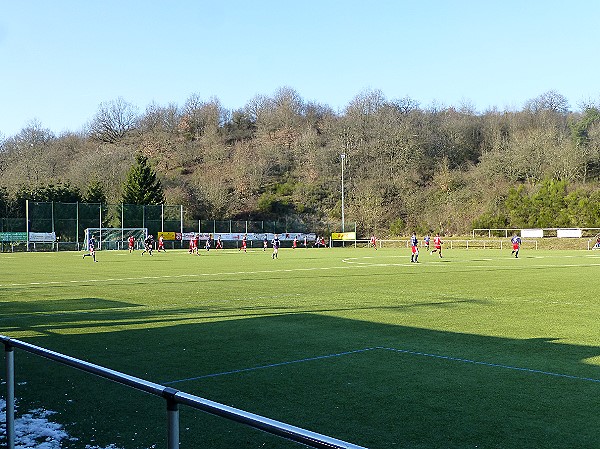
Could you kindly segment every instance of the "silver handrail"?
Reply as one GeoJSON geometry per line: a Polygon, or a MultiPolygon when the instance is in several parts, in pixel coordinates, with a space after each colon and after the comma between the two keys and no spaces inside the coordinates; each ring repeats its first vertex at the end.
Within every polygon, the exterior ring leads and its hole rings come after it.
{"type": "Polygon", "coordinates": [[[0,341],[5,346],[7,381],[7,402],[6,406],[7,442],[7,449],[14,449],[15,445],[14,414],[15,407],[14,400],[15,385],[14,370],[14,347],[25,351],[98,376],[156,396],[163,397],[167,403],[168,425],[167,429],[168,449],[179,449],[179,415],[178,404],[186,405],[213,415],[225,418],[310,447],[321,449],[367,449],[360,446],[291,425],[209,400],[133,376],[129,375],[34,345],[2,335],[0,335],[0,341]]]}

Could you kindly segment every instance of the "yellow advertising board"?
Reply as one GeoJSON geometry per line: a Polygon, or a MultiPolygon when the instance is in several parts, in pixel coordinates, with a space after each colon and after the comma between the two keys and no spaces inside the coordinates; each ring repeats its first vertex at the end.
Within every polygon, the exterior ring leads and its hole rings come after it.
{"type": "Polygon", "coordinates": [[[158,232],[157,237],[160,238],[160,236],[163,236],[163,239],[168,241],[171,240],[176,240],[176,233],[174,232],[158,232]]]}
{"type": "Polygon", "coordinates": [[[346,232],[340,233],[342,232],[338,233],[332,233],[331,235],[331,239],[334,240],[356,240],[356,232],[346,232]]]}

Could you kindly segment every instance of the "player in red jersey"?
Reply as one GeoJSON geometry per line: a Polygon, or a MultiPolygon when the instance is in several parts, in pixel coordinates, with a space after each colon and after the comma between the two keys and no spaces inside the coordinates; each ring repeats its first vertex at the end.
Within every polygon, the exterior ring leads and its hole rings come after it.
{"type": "Polygon", "coordinates": [[[247,250],[247,237],[245,234],[242,239],[242,247],[241,245],[240,252],[242,249],[245,253],[247,250]]]}
{"type": "Polygon", "coordinates": [[[432,254],[435,252],[438,252],[440,258],[442,258],[442,243],[443,243],[440,236],[439,237],[439,233],[437,233],[433,240],[434,245],[434,249],[429,253],[432,254]]]}
{"type": "Polygon", "coordinates": [[[376,239],[375,235],[372,235],[371,239],[370,240],[370,245],[377,250],[376,243],[376,239]]]}
{"type": "Polygon", "coordinates": [[[218,238],[216,242],[215,249],[222,249],[223,247],[222,242],[220,236],[218,236],[218,238]]]}
{"type": "Polygon", "coordinates": [[[295,249],[297,248],[297,237],[294,237],[292,244],[292,248],[295,249]]]}
{"type": "Polygon", "coordinates": [[[195,254],[194,253],[198,254],[198,244],[199,238],[198,234],[196,234],[190,239],[189,250],[188,252],[191,254],[195,254]]]}
{"type": "Polygon", "coordinates": [[[163,235],[160,235],[158,241],[158,245],[157,252],[160,252],[161,250],[164,252],[166,252],[164,245],[164,239],[163,235]]]}
{"type": "Polygon", "coordinates": [[[132,236],[131,235],[128,239],[128,248],[130,253],[132,253],[134,249],[135,238],[132,236]]]}

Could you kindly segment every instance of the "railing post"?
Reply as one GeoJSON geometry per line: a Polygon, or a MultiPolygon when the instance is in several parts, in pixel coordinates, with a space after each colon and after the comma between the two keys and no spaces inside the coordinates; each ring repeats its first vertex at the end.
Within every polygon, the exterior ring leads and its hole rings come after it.
{"type": "Polygon", "coordinates": [[[163,395],[166,399],[167,403],[167,449],[179,449],[179,438],[180,434],[179,425],[179,416],[178,403],[175,401],[174,396],[179,391],[171,388],[167,388],[163,391],[163,395]]]}
{"type": "Polygon", "coordinates": [[[15,449],[15,426],[14,422],[15,418],[15,384],[14,361],[14,348],[9,344],[5,344],[6,367],[7,385],[6,408],[6,425],[7,449],[15,449]]]}

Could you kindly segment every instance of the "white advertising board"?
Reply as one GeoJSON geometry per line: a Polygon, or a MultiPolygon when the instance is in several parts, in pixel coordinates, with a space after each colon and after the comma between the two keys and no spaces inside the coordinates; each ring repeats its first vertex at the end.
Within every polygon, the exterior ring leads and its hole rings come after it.
{"type": "Polygon", "coordinates": [[[557,237],[560,238],[581,238],[582,236],[582,230],[580,229],[557,229],[557,237]]]}
{"type": "Polygon", "coordinates": [[[522,229],[521,232],[521,237],[524,238],[543,238],[544,234],[544,233],[543,229],[522,229]]]}
{"type": "Polygon", "coordinates": [[[53,242],[56,240],[56,236],[55,232],[29,232],[29,241],[34,242],[53,242]]]}

